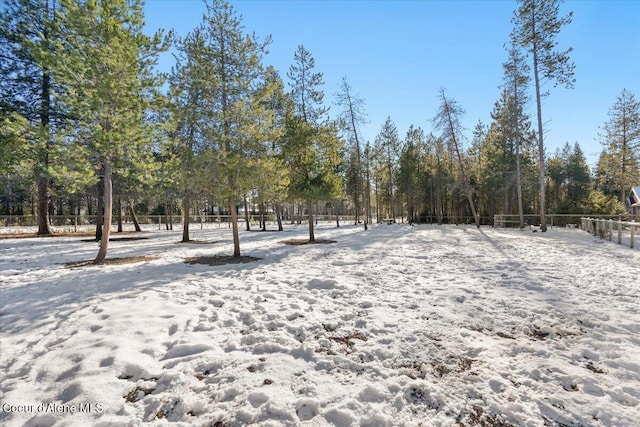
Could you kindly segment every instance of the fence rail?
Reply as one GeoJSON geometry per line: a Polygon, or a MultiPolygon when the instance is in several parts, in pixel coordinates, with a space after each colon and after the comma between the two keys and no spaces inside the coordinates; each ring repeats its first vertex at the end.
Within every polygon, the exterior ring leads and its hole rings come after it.
{"type": "Polygon", "coordinates": [[[582,220],[582,229],[595,236],[612,241],[613,241],[615,236],[618,244],[628,244],[630,248],[635,248],[635,238],[640,232],[640,222],[630,221],[615,221],[612,219],[606,219],[583,217],[582,220]]]}
{"type": "MultiPolygon", "coordinates": [[[[97,215],[52,215],[50,218],[50,225],[58,227],[75,227],[96,225],[97,215]]],[[[11,227],[32,227],[38,225],[38,217],[34,215],[4,215],[0,217],[0,226],[11,227]]],[[[163,215],[137,215],[136,217],[139,224],[144,225],[164,225],[166,220],[172,224],[181,224],[183,220],[182,215],[174,215],[168,218],[163,215]]],[[[210,223],[222,225],[230,223],[230,215],[190,215],[190,224],[210,223]]],[[[336,222],[336,215],[314,215],[314,219],[319,222],[336,222]]],[[[355,217],[351,215],[339,215],[338,218],[342,224],[344,222],[354,221],[355,217]]],[[[260,223],[262,216],[257,214],[251,214],[249,217],[251,224],[260,223]]],[[[276,219],[274,213],[264,215],[265,223],[275,223],[276,219]]],[[[123,224],[133,224],[132,217],[128,214],[123,216],[123,224]]],[[[238,222],[245,223],[245,217],[243,213],[238,215],[238,222]]],[[[282,219],[283,223],[291,223],[292,219],[290,216],[282,219]]],[[[112,217],[112,224],[117,224],[117,217],[112,217]]],[[[307,216],[303,215],[300,220],[305,223],[307,216]]],[[[293,221],[298,222],[298,216],[294,214],[293,221]]]]}
{"type": "MultiPolygon", "coordinates": [[[[546,216],[548,226],[552,228],[555,226],[562,227],[576,227],[580,226],[582,218],[587,217],[595,217],[599,219],[612,219],[623,220],[628,218],[618,215],[604,215],[582,214],[552,214],[548,213],[546,216]]],[[[519,215],[515,214],[496,214],[494,217],[494,227],[502,228],[513,227],[520,227],[520,222],[519,215]]],[[[529,214],[524,216],[524,220],[525,226],[538,225],[541,223],[539,214],[529,214]]]]}

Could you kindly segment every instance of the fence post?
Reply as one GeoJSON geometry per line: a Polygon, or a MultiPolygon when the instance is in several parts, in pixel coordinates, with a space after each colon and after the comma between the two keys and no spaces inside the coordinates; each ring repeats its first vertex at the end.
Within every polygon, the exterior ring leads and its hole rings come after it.
{"type": "Polygon", "coordinates": [[[622,242],[622,222],[621,220],[617,222],[618,232],[618,244],[621,244],[622,242]]]}
{"type": "Polygon", "coordinates": [[[634,237],[635,225],[635,221],[633,220],[630,222],[632,223],[630,229],[630,247],[633,248],[634,248],[634,237]]]}

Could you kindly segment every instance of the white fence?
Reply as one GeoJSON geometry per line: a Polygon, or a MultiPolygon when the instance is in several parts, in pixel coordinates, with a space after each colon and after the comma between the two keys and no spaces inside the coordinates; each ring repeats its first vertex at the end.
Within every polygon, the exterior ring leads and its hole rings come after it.
{"type": "Polygon", "coordinates": [[[612,241],[616,239],[618,244],[628,244],[630,248],[635,248],[635,239],[638,234],[640,234],[640,223],[633,221],[616,221],[612,219],[600,219],[585,217],[581,218],[582,224],[582,229],[595,236],[612,241]]]}

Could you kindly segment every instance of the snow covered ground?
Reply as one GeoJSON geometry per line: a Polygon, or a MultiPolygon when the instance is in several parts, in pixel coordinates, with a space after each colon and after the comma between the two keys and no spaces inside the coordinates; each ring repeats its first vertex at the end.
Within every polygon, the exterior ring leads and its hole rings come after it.
{"type": "Polygon", "coordinates": [[[263,258],[253,263],[217,266],[184,264],[185,257],[232,253],[228,228],[193,229],[192,237],[209,243],[179,244],[180,231],[147,230],[144,240],[111,242],[109,257],[156,255],[156,260],[131,264],[66,269],[63,263],[94,259],[98,244],[77,238],[0,239],[0,425],[132,426],[141,425],[264,426],[451,426],[546,426],[635,426],[640,418],[640,251],[598,239],[580,230],[554,229],[546,233],[464,226],[433,226],[381,225],[364,232],[361,227],[324,225],[317,229],[316,238],[337,240],[332,244],[289,246],[279,241],[306,236],[306,226],[288,226],[285,232],[241,232],[242,254],[263,258]]]}

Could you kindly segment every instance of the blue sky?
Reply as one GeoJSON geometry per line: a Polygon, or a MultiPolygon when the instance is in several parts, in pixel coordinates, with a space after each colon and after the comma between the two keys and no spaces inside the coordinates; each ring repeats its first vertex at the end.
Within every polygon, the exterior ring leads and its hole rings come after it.
{"type": "MultiPolygon", "coordinates": [[[[434,130],[431,120],[438,108],[437,93],[441,87],[467,111],[463,119],[467,146],[471,138],[473,128],[479,119],[487,126],[490,122],[490,114],[499,95],[506,53],[503,47],[512,29],[511,18],[517,2],[504,0],[482,1],[460,0],[434,1],[305,1],[245,0],[231,2],[242,17],[246,32],[254,32],[262,39],[269,34],[274,38],[264,64],[276,66],[284,80],[298,45],[303,44],[315,58],[316,70],[324,75],[325,102],[331,105],[341,77],[346,76],[353,89],[364,98],[368,121],[361,129],[362,139],[373,142],[387,116],[394,121],[402,139],[411,124],[428,132],[434,130]]],[[[576,84],[573,90],[547,85],[551,95],[543,100],[543,115],[547,152],[552,153],[567,142],[579,142],[590,164],[594,165],[602,149],[599,134],[608,112],[624,87],[640,98],[640,1],[631,0],[621,1],[569,0],[562,5],[561,13],[574,12],[573,23],[564,28],[558,40],[559,49],[573,48],[572,58],[576,66],[576,84]]],[[[145,11],[148,31],[160,28],[173,29],[180,35],[184,35],[200,23],[205,7],[201,0],[147,0],[145,11]]],[[[174,61],[169,54],[159,63],[162,70],[168,70],[174,61]]],[[[535,101],[531,101],[528,109],[535,124],[535,101]]],[[[337,114],[337,107],[331,106],[331,113],[337,114]]]]}

